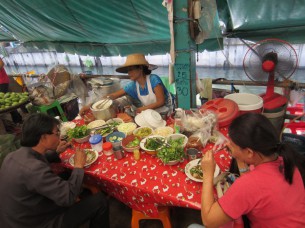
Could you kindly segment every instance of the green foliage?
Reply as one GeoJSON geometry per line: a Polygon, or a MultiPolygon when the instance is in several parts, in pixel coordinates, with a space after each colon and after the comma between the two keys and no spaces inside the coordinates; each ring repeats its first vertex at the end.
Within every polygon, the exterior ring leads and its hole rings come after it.
{"type": "Polygon", "coordinates": [[[88,130],[86,125],[82,125],[84,126],[76,126],[75,128],[71,129],[70,128],[67,132],[67,136],[68,134],[69,139],[77,138],[81,138],[87,136],[89,134],[89,130],[88,130]]]}

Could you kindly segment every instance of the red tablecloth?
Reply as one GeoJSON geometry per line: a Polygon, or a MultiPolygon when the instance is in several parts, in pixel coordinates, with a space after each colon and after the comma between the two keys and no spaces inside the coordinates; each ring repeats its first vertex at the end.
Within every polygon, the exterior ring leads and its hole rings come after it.
{"type": "MultiPolygon", "coordinates": [[[[156,157],[142,151],[140,161],[134,160],[133,153],[126,153],[124,159],[118,160],[112,155],[110,156],[100,155],[97,161],[85,169],[85,181],[98,185],[106,192],[132,208],[143,212],[150,216],[157,216],[157,206],[175,206],[199,209],[201,208],[201,193],[202,183],[193,181],[188,178],[184,172],[184,168],[189,161],[185,160],[177,165],[171,166],[165,165],[156,157]]],[[[221,170],[226,171],[230,167],[231,158],[227,151],[223,150],[215,154],[215,159],[221,170]]],[[[71,169],[72,167],[69,163],[69,159],[74,152],[72,149],[69,149],[61,154],[62,162],[59,166],[71,169]]],[[[213,144],[209,144],[204,148],[203,152],[213,147],[213,144]]],[[[90,143],[85,143],[81,146],[85,148],[90,148],[90,143]]],[[[226,134],[227,129],[222,129],[222,132],[226,134]]]]}

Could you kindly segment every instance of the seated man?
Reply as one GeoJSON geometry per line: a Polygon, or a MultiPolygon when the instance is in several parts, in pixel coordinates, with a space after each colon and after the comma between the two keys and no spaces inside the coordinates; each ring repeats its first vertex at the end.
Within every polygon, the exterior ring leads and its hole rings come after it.
{"type": "Polygon", "coordinates": [[[53,153],[64,151],[69,144],[64,142],[60,142],[60,133],[58,127],[59,123],[56,119],[45,114],[32,114],[24,123],[22,129],[21,148],[7,155],[2,165],[0,172],[0,223],[2,228],[11,227],[17,228],[20,227],[78,227],[90,220],[90,227],[109,227],[108,203],[103,193],[94,194],[78,202],[76,200],[81,190],[84,174],[84,166],[86,159],[86,154],[82,151],[77,151],[74,158],[74,168],[68,180],[64,180],[52,172],[46,156],[47,151],[53,150],[53,153]]]}

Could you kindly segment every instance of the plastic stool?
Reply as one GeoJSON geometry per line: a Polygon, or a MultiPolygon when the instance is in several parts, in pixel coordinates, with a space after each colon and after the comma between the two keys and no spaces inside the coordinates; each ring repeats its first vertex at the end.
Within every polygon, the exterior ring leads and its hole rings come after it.
{"type": "Polygon", "coordinates": [[[131,228],[139,228],[139,221],[143,219],[156,219],[161,220],[162,223],[164,228],[171,228],[170,216],[169,209],[168,207],[158,207],[158,217],[151,217],[147,216],[143,213],[139,211],[133,209],[132,212],[131,228]]]}
{"type": "Polygon", "coordinates": [[[53,104],[48,105],[34,106],[34,105],[30,108],[35,112],[47,113],[48,115],[48,111],[54,108],[57,108],[58,111],[60,116],[61,116],[62,121],[66,122],[67,121],[68,121],[60,104],[57,100],[52,103],[53,104]]]}

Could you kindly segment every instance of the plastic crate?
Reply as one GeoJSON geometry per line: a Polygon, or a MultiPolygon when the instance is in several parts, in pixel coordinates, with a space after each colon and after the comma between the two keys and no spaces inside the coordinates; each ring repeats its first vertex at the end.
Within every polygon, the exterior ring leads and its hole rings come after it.
{"type": "Polygon", "coordinates": [[[305,122],[292,122],[288,123],[285,123],[285,132],[299,135],[305,135],[305,122]],[[287,129],[289,129],[289,132],[287,132],[287,129]]]}

